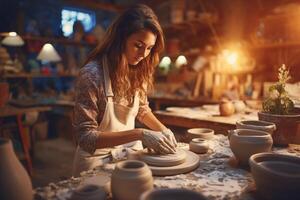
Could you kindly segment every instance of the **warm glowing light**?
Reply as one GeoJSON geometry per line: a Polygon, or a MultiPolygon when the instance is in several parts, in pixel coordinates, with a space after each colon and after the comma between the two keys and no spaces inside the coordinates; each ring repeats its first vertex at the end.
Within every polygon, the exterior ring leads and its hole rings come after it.
{"type": "Polygon", "coordinates": [[[185,56],[181,55],[179,56],[178,56],[175,62],[175,66],[176,68],[180,68],[182,65],[186,65],[187,64],[187,60],[185,56]]]}
{"type": "Polygon", "coordinates": [[[159,65],[159,67],[166,68],[168,68],[170,66],[171,62],[171,61],[170,57],[166,56],[164,57],[163,57],[159,65]]]}
{"type": "Polygon", "coordinates": [[[50,43],[46,43],[42,48],[37,57],[37,59],[44,61],[51,62],[57,62],[61,60],[61,58],[55,49],[50,43]]]}
{"type": "Polygon", "coordinates": [[[9,32],[9,36],[17,36],[17,33],[15,32],[9,32]]]}

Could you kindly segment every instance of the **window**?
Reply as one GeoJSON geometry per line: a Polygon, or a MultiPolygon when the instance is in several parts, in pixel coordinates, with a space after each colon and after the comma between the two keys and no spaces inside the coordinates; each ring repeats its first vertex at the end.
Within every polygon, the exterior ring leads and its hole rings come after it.
{"type": "Polygon", "coordinates": [[[73,8],[63,8],[61,14],[61,23],[62,29],[64,36],[68,36],[73,33],[73,23],[78,20],[82,22],[83,25],[86,32],[91,30],[95,25],[96,21],[95,20],[95,13],[91,11],[89,11],[73,8]]]}

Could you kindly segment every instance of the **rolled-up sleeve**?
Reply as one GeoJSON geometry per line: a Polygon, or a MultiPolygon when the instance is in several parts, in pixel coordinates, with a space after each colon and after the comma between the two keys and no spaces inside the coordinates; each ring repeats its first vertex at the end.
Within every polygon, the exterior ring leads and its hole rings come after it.
{"type": "Polygon", "coordinates": [[[100,84],[97,80],[96,74],[93,71],[86,67],[85,67],[80,70],[78,78],[76,82],[75,91],[76,92],[75,99],[75,103],[73,121],[74,130],[78,145],[85,151],[91,154],[95,152],[96,148],[96,144],[98,137],[99,132],[97,129],[99,125],[97,120],[99,117],[98,96],[99,90],[103,87],[99,87],[100,84]]]}
{"type": "Polygon", "coordinates": [[[149,104],[148,100],[147,95],[142,95],[144,96],[140,97],[140,103],[138,112],[137,117],[138,120],[142,123],[143,123],[144,118],[146,115],[148,113],[152,111],[150,107],[149,108],[149,104]]]}

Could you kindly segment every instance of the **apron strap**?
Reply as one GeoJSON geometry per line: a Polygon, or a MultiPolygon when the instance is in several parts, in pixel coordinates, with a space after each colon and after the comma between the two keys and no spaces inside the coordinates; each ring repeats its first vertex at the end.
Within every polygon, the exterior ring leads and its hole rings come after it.
{"type": "MultiPolygon", "coordinates": [[[[114,95],[112,91],[111,79],[110,79],[107,63],[107,59],[105,55],[102,60],[102,63],[104,75],[104,81],[105,91],[106,97],[113,97],[114,95]]],[[[108,100],[110,99],[112,98],[108,98],[108,100]]]]}

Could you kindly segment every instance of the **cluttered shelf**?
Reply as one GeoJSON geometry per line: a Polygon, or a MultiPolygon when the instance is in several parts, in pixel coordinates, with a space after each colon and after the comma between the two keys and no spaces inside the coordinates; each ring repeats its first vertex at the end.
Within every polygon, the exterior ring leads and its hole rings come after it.
{"type": "Polygon", "coordinates": [[[43,74],[24,73],[17,73],[15,74],[6,74],[2,77],[9,79],[16,78],[48,78],[65,77],[75,77],[78,75],[69,73],[57,74],[51,74],[47,75],[43,74]]]}
{"type": "Polygon", "coordinates": [[[71,45],[88,46],[92,46],[90,47],[96,46],[96,43],[94,42],[81,42],[65,38],[54,38],[46,37],[32,36],[28,36],[24,35],[23,34],[22,39],[29,41],[39,41],[47,43],[47,42],[54,43],[58,43],[67,45],[71,45]]]}

